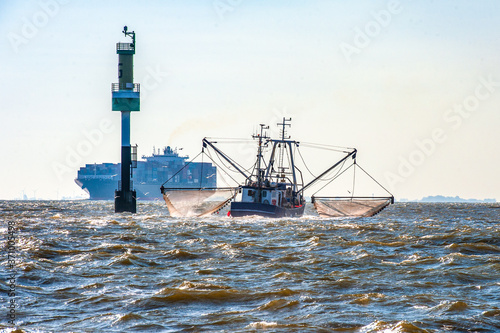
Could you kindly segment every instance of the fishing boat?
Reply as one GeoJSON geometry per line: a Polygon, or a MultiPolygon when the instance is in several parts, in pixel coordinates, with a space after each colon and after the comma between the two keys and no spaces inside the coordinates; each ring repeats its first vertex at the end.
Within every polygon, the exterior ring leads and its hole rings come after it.
{"type": "MultiPolygon", "coordinates": [[[[271,139],[263,132],[269,127],[260,123],[260,134],[254,137],[258,142],[258,150],[256,166],[250,176],[242,173],[246,178],[245,185],[241,186],[241,199],[238,201],[232,201],[230,207],[230,212],[231,216],[236,217],[254,215],[277,218],[282,217],[297,217],[303,215],[306,203],[302,193],[303,183],[298,177],[297,170],[294,164],[293,153],[293,148],[299,143],[286,137],[286,129],[288,119],[284,118],[282,123],[278,124],[282,127],[280,139],[271,139]],[[267,165],[263,159],[263,145],[271,146],[271,153],[267,165]],[[290,162],[289,166],[284,162],[290,162]]],[[[213,145],[208,140],[207,145],[213,145]]]]}
{"type": "MultiPolygon", "coordinates": [[[[348,160],[354,161],[350,166],[357,166],[356,159],[357,150],[353,148],[342,148],[345,156],[306,183],[301,170],[296,163],[296,152],[302,144],[290,138],[287,134],[287,128],[291,126],[291,118],[283,118],[282,122],[277,124],[280,128],[280,136],[276,139],[269,137],[266,132],[270,127],[260,123],[260,131],[251,137],[257,141],[257,157],[250,168],[243,167],[217,146],[218,140],[203,139],[202,155],[207,155],[215,166],[214,170],[231,169],[242,181],[232,186],[210,187],[202,182],[197,187],[180,189],[169,186],[170,178],[161,187],[161,193],[172,216],[203,216],[219,212],[225,206],[230,205],[228,215],[233,217],[256,216],[275,218],[303,216],[306,207],[305,192],[320,182],[330,182],[337,177],[330,177],[335,169],[338,175],[348,160]],[[210,151],[214,152],[222,166],[217,163],[210,151]],[[267,151],[267,159],[263,153],[267,151]]],[[[395,201],[394,196],[384,189],[390,196],[373,197],[346,197],[312,196],[311,200],[318,214],[323,217],[336,217],[373,216],[395,201]]],[[[304,163],[302,155],[298,155],[304,163]]]]}

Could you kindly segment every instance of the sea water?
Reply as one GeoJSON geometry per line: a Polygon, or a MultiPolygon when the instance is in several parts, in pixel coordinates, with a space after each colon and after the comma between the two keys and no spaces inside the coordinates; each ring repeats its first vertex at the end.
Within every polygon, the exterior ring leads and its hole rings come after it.
{"type": "Polygon", "coordinates": [[[107,201],[1,201],[0,208],[2,241],[1,332],[101,332],[439,332],[499,332],[500,326],[500,204],[443,204],[397,203],[372,218],[320,218],[309,208],[303,218],[268,219],[255,217],[235,219],[224,215],[199,218],[171,218],[163,202],[139,202],[137,214],[114,213],[114,203],[107,201]]]}

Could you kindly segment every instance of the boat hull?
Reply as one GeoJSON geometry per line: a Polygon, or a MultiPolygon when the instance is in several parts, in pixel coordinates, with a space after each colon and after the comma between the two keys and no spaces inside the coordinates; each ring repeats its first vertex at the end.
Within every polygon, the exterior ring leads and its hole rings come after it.
{"type": "Polygon", "coordinates": [[[248,202],[232,202],[231,205],[230,212],[231,216],[235,217],[252,216],[258,216],[274,218],[291,217],[299,217],[303,215],[305,207],[304,205],[298,207],[290,208],[286,208],[268,204],[248,202]]]}

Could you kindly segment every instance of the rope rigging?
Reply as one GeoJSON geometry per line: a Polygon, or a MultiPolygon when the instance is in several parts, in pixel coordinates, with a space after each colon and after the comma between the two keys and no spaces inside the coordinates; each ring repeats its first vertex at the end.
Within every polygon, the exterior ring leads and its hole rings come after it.
{"type": "MultiPolygon", "coordinates": [[[[245,172],[250,173],[249,170],[252,170],[250,169],[254,168],[255,163],[251,166],[249,168],[245,168],[241,165],[228,156],[226,155],[225,157],[231,161],[231,162],[239,167],[245,171],[245,172]]],[[[239,173],[239,172],[234,170],[231,166],[232,165],[226,165],[219,154],[217,152],[217,157],[219,160],[224,166],[226,168],[230,171],[235,173],[239,173]]],[[[210,150],[209,151],[210,153],[210,150]]]]}
{"type": "Polygon", "coordinates": [[[393,194],[389,191],[376,180],[369,174],[358,164],[357,166],[367,175],[378,185],[383,189],[389,194],[393,197],[393,194]]]}
{"type": "Polygon", "coordinates": [[[312,176],[315,178],[318,177],[312,173],[305,162],[305,161],[301,153],[300,149],[297,148],[296,150],[297,150],[302,161],[304,165],[307,170],[311,175],[312,176]]]}
{"type": "Polygon", "coordinates": [[[312,195],[313,196],[327,186],[332,182],[339,177],[353,166],[355,164],[352,164],[344,170],[342,172],[342,168],[343,168],[346,161],[344,161],[337,172],[338,173],[328,180],[325,181],[329,181],[312,195]]]}
{"type": "Polygon", "coordinates": [[[312,143],[304,142],[299,143],[303,146],[311,148],[321,149],[331,151],[341,152],[344,153],[348,153],[353,150],[354,150],[354,148],[344,147],[329,145],[312,143]]]}
{"type": "MultiPolygon", "coordinates": [[[[301,153],[301,151],[302,150],[298,149],[297,150],[302,161],[305,167],[311,175],[312,177],[317,178],[317,176],[313,174],[307,165],[307,164],[304,159],[301,153]]],[[[319,179],[319,181],[331,181],[337,176],[335,175],[331,177],[333,178],[319,179]]],[[[340,167],[340,169],[342,169],[345,163],[345,160],[340,167]]],[[[340,170],[339,171],[340,173],[340,170]]]]}
{"type": "MultiPolygon", "coordinates": [[[[222,169],[224,172],[224,168],[221,168],[214,160],[211,155],[210,151],[209,150],[207,155],[207,153],[205,153],[210,160],[216,165],[217,169],[217,170],[222,169]]],[[[237,185],[238,183],[229,173],[225,172],[225,174],[231,178],[237,185]]],[[[226,180],[222,177],[222,173],[221,176],[223,180],[226,184],[228,184],[226,180]]],[[[233,172],[236,172],[232,170],[230,170],[233,172]]],[[[223,163],[222,160],[221,163],[223,163]]],[[[220,161],[220,156],[219,159],[220,161]]]]}
{"type": "Polygon", "coordinates": [[[376,180],[365,170],[358,164],[356,160],[354,160],[353,164],[352,164],[340,173],[339,173],[342,169],[344,164],[343,163],[336,175],[330,179],[327,183],[314,193],[312,196],[314,196],[328,185],[347,171],[352,167],[354,167],[353,170],[353,179],[352,186],[351,199],[355,198],[354,197],[356,182],[356,168],[360,169],[371,179],[379,186],[384,190],[392,197],[393,197],[392,193],[390,192],[376,180]]]}
{"type": "Polygon", "coordinates": [[[162,186],[164,185],[172,179],[177,175],[185,168],[191,164],[199,155],[203,153],[203,151],[201,151],[197,156],[187,163],[172,176],[166,181],[160,186],[162,186]]]}

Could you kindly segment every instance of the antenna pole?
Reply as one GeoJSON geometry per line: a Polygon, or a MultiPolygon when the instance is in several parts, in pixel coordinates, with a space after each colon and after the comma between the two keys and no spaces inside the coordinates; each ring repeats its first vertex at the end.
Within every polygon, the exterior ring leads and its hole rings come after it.
{"type": "Polygon", "coordinates": [[[286,137],[286,126],[290,126],[292,125],[286,122],[291,122],[292,118],[287,118],[283,117],[282,123],[278,123],[277,125],[282,126],[281,133],[281,137],[282,144],[278,145],[279,149],[278,170],[281,171],[281,177],[284,182],[285,176],[285,169],[283,166],[283,159],[286,147],[286,143],[285,140],[290,138],[291,137],[286,137]]]}
{"type": "Polygon", "coordinates": [[[261,202],[261,198],[262,188],[263,182],[262,182],[264,174],[264,170],[261,169],[261,161],[263,157],[262,154],[262,145],[263,139],[267,139],[268,138],[266,134],[264,132],[265,129],[269,129],[269,127],[264,124],[259,124],[260,126],[260,134],[256,135],[253,136],[254,139],[258,137],[258,144],[257,165],[257,184],[258,192],[257,194],[258,202],[261,202]]]}

